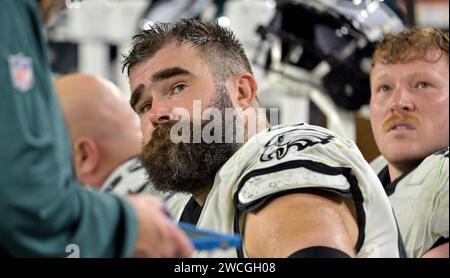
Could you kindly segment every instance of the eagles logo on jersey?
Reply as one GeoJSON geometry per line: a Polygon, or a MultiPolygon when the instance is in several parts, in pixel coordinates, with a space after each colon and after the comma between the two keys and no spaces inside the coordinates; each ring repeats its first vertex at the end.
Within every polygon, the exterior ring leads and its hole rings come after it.
{"type": "Polygon", "coordinates": [[[288,152],[292,147],[296,147],[296,150],[299,151],[316,144],[325,144],[329,142],[333,137],[333,136],[327,133],[323,132],[319,130],[308,128],[302,128],[301,133],[295,132],[299,129],[290,130],[277,135],[270,139],[264,147],[264,151],[260,158],[261,161],[269,161],[273,159],[275,154],[278,160],[282,159],[288,152]]]}

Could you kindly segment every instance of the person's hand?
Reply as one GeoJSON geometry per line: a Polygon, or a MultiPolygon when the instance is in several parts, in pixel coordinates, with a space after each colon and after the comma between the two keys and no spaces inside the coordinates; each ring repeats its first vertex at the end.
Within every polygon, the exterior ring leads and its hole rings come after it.
{"type": "Polygon", "coordinates": [[[176,227],[169,217],[165,213],[164,206],[162,202],[155,198],[150,196],[130,196],[128,199],[130,203],[134,208],[138,217],[139,225],[138,238],[135,246],[134,253],[134,257],[191,257],[194,248],[184,233],[176,227]]]}

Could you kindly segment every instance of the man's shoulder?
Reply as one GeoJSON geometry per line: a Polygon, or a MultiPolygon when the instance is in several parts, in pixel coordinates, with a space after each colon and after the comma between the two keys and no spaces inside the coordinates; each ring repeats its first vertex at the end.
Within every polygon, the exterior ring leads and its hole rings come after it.
{"type": "Polygon", "coordinates": [[[288,124],[275,126],[264,130],[252,137],[240,148],[229,162],[234,167],[246,168],[248,166],[252,166],[259,165],[263,167],[271,166],[289,161],[302,159],[307,160],[316,160],[326,164],[331,163],[337,159],[332,155],[338,153],[346,160],[358,159],[354,154],[358,152],[355,144],[349,140],[340,137],[331,131],[321,127],[302,123],[298,124],[288,124]]]}
{"type": "Polygon", "coordinates": [[[325,128],[304,123],[300,123],[298,124],[287,124],[270,127],[260,132],[249,139],[247,143],[242,146],[239,152],[244,152],[248,149],[252,149],[256,148],[265,150],[266,152],[263,159],[270,159],[266,156],[271,156],[271,151],[278,151],[281,155],[286,153],[282,151],[287,150],[296,145],[298,151],[311,147],[317,144],[327,144],[332,140],[338,138],[338,136],[325,128]]]}
{"type": "Polygon", "coordinates": [[[432,154],[431,156],[439,156],[443,158],[447,158],[448,160],[449,154],[449,146],[445,147],[432,154]]]}
{"type": "Polygon", "coordinates": [[[448,147],[446,147],[429,155],[416,167],[403,175],[399,178],[397,182],[401,188],[406,189],[410,191],[417,186],[417,190],[425,190],[425,187],[421,186],[426,184],[426,191],[427,193],[440,191],[443,187],[448,186],[448,147]]]}
{"type": "Polygon", "coordinates": [[[239,175],[235,184],[239,202],[247,204],[251,204],[260,199],[284,192],[308,188],[313,189],[320,188],[325,191],[336,193],[342,196],[349,196],[349,187],[352,182],[348,169],[358,168],[356,159],[364,159],[356,154],[353,144],[324,128],[306,124],[298,124],[296,125],[284,125],[272,127],[256,135],[245,145],[241,149],[235,158],[226,166],[227,170],[231,169],[238,170],[239,175]]]}
{"type": "Polygon", "coordinates": [[[448,167],[443,167],[446,162],[448,165],[449,153],[449,148],[448,146],[446,147],[441,149],[427,156],[412,173],[419,171],[430,171],[439,169],[444,168],[446,168],[442,170],[447,170],[448,173],[448,167]]]}
{"type": "MultiPolygon", "coordinates": [[[[287,135],[291,135],[294,134],[303,138],[311,138],[315,137],[320,138],[334,138],[338,136],[332,132],[325,128],[318,126],[312,125],[305,123],[298,123],[296,124],[285,124],[273,126],[266,129],[260,132],[253,138],[262,141],[276,137],[280,137],[283,139],[288,139],[287,135]]],[[[281,144],[283,140],[280,139],[281,144]]]]}

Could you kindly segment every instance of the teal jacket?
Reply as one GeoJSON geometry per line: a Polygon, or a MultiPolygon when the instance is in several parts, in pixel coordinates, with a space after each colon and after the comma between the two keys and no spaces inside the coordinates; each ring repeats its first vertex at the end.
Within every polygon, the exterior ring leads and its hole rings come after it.
{"type": "Polygon", "coordinates": [[[71,150],[66,127],[58,103],[51,79],[40,15],[36,0],[1,0],[0,5],[0,217],[0,252],[14,257],[65,257],[78,254],[82,257],[126,257],[131,255],[137,236],[138,223],[135,213],[126,201],[115,196],[93,192],[83,188],[75,178],[72,165],[71,150]]]}

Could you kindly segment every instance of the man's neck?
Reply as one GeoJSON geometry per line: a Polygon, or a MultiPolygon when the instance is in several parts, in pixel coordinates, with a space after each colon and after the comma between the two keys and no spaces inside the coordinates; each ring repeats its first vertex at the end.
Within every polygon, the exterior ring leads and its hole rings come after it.
{"type": "Polygon", "coordinates": [[[388,167],[390,180],[391,182],[398,178],[399,177],[403,174],[403,171],[397,168],[391,164],[389,164],[388,167]]]}
{"type": "Polygon", "coordinates": [[[197,203],[201,206],[203,206],[206,200],[208,195],[212,188],[214,181],[213,179],[213,181],[205,183],[205,186],[201,188],[206,188],[203,190],[192,194],[197,203]]]}
{"type": "Polygon", "coordinates": [[[207,196],[209,192],[209,191],[198,195],[195,195],[194,198],[199,205],[201,206],[205,203],[207,196]]]}
{"type": "Polygon", "coordinates": [[[419,161],[410,161],[412,162],[394,163],[389,163],[388,166],[389,174],[391,183],[392,182],[398,178],[406,172],[409,171],[415,167],[421,162],[419,161]]]}

